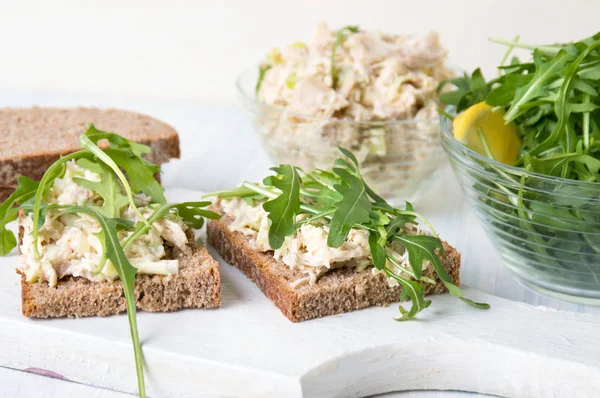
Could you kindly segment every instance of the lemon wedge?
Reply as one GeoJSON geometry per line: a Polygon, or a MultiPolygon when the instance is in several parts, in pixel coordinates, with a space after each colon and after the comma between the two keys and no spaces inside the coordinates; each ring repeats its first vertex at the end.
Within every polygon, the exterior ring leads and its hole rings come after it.
{"type": "Polygon", "coordinates": [[[505,113],[503,109],[494,110],[494,108],[483,101],[470,107],[463,111],[454,119],[453,123],[454,137],[469,148],[485,156],[488,156],[488,151],[485,144],[486,144],[494,159],[506,164],[512,165],[516,162],[521,146],[521,141],[518,135],[515,123],[506,124],[503,118],[505,113]]]}

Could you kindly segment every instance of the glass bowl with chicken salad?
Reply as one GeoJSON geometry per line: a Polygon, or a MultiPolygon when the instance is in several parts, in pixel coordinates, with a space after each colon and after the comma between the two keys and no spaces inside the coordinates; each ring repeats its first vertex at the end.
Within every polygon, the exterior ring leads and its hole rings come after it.
{"type": "Polygon", "coordinates": [[[333,31],[323,22],[316,27],[313,39],[308,43],[297,42],[288,46],[271,50],[259,67],[258,75],[255,68],[249,69],[239,77],[237,84],[242,103],[252,114],[252,123],[268,155],[277,163],[291,163],[308,171],[329,167],[339,154],[338,146],[351,150],[359,159],[365,180],[387,199],[414,197],[420,186],[433,178],[446,160],[441,147],[438,110],[439,106],[437,89],[439,82],[453,76],[452,70],[445,65],[447,51],[441,46],[437,33],[419,37],[364,31],[352,26],[333,31]]]}

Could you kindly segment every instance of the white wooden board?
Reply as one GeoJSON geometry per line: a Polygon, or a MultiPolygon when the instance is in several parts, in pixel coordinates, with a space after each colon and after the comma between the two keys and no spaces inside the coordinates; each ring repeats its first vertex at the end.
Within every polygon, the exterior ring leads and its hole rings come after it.
{"type": "MultiPolygon", "coordinates": [[[[467,207],[449,170],[445,170],[437,181],[415,205],[431,220],[440,234],[464,255],[460,280],[484,293],[467,289],[469,296],[492,303],[493,309],[485,313],[471,309],[449,297],[436,297],[432,306],[415,322],[398,324],[391,319],[398,313],[395,307],[371,309],[299,324],[290,323],[235,269],[223,265],[223,308],[213,311],[193,310],[170,314],[139,314],[139,322],[146,355],[149,390],[155,396],[247,396],[360,396],[378,392],[419,388],[468,390],[511,396],[598,396],[600,308],[571,304],[543,297],[516,283],[467,207]]],[[[183,158],[166,165],[163,177],[164,186],[193,188],[208,191],[232,187],[244,180],[260,180],[270,164],[254,135],[245,114],[239,109],[190,103],[140,101],[126,97],[0,90],[0,106],[28,106],[32,105],[121,107],[150,114],[173,125],[180,133],[183,158]]],[[[38,368],[52,370],[73,381],[135,393],[135,377],[126,316],[96,319],[33,321],[21,317],[18,280],[13,271],[16,257],[0,258],[0,365],[21,369],[38,368]]],[[[55,379],[51,390],[20,389],[18,380],[3,371],[0,375],[0,397],[64,397],[74,391],[67,383],[55,379]]],[[[197,197],[196,193],[170,190],[171,199],[197,197]]],[[[38,379],[27,377],[26,382],[37,383],[38,379]]]]}
{"type": "MultiPolygon", "coordinates": [[[[217,310],[189,310],[166,314],[139,313],[138,322],[145,355],[149,394],[159,397],[227,396],[233,397],[324,397],[363,396],[392,391],[418,389],[464,390],[508,396],[600,396],[600,347],[598,340],[600,317],[531,306],[494,297],[470,288],[465,288],[465,296],[492,304],[490,311],[473,309],[447,295],[434,298],[432,306],[421,315],[418,321],[399,323],[392,319],[397,313],[397,307],[375,308],[295,324],[290,322],[237,270],[221,261],[223,306],[217,310]]],[[[15,255],[0,260],[0,346],[2,350],[0,365],[18,369],[45,369],[70,380],[133,393],[137,390],[127,317],[37,320],[21,317],[18,277],[14,272],[15,255]]],[[[170,191],[170,200],[196,199],[201,193],[186,191],[170,191]]]]}

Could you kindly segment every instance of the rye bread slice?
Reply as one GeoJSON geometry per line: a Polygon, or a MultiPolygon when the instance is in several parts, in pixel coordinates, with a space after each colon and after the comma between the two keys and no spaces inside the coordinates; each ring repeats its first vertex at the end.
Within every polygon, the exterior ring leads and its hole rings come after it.
{"type": "MultiPolygon", "coordinates": [[[[227,226],[233,220],[226,216],[218,220],[210,220],[207,226],[208,240],[216,249],[225,261],[238,268],[257,285],[260,289],[281,311],[291,321],[298,322],[320,317],[348,312],[372,306],[386,306],[391,303],[399,301],[401,286],[390,287],[384,274],[372,274],[371,266],[360,272],[347,268],[332,270],[321,276],[314,285],[304,284],[294,287],[289,284],[304,276],[297,270],[293,270],[281,262],[275,260],[271,253],[262,253],[252,249],[248,238],[241,233],[232,231],[227,226]]],[[[460,254],[444,241],[444,254],[440,256],[441,262],[450,275],[455,284],[459,285],[460,254]]],[[[448,291],[432,269],[428,267],[423,274],[436,280],[436,285],[425,284],[425,294],[440,294],[448,291]]]]}
{"type": "MultiPolygon", "coordinates": [[[[220,275],[217,262],[212,258],[205,248],[196,244],[192,238],[189,245],[192,250],[192,254],[186,254],[176,247],[167,247],[167,257],[180,260],[180,271],[169,278],[163,275],[137,275],[134,287],[137,308],[144,311],[155,312],[167,312],[187,308],[214,308],[220,306],[220,275]]],[[[56,287],[51,287],[46,283],[30,283],[25,280],[25,276],[21,275],[22,312],[24,316],[35,318],[101,316],[118,314],[126,311],[126,304],[122,286],[120,280],[95,282],[79,277],[66,277],[59,280],[56,287]]]]}
{"type": "Polygon", "coordinates": [[[17,186],[17,177],[21,174],[39,181],[47,168],[61,156],[79,150],[79,138],[87,129],[91,122],[99,129],[116,133],[134,141],[149,145],[153,151],[147,158],[152,162],[159,165],[180,156],[179,138],[176,131],[170,126],[151,117],[133,112],[114,109],[80,108],[47,108],[34,107],[30,108],[0,108],[0,202],[4,201],[17,186]]]}

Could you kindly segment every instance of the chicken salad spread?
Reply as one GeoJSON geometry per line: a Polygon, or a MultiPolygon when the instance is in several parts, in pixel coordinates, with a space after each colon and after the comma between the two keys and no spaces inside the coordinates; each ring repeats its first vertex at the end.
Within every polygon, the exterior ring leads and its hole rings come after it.
{"type": "Polygon", "coordinates": [[[337,146],[352,150],[362,164],[364,176],[386,196],[398,189],[396,182],[423,178],[438,166],[432,159],[439,149],[438,95],[437,88],[439,82],[453,75],[446,65],[446,52],[435,32],[422,37],[387,34],[360,30],[356,27],[348,27],[335,31],[322,22],[316,28],[312,41],[308,43],[297,43],[270,51],[262,64],[256,95],[258,102],[268,106],[255,121],[266,149],[277,161],[288,162],[309,170],[326,166],[337,156],[337,146]],[[393,179],[394,184],[382,184],[393,179]]]}
{"type": "Polygon", "coordinates": [[[437,86],[439,82],[449,77],[452,73],[445,65],[446,51],[441,45],[437,33],[431,33],[423,37],[416,37],[405,35],[393,35],[356,29],[348,31],[344,38],[336,43],[340,31],[331,30],[325,22],[316,26],[312,43],[297,43],[278,49],[271,49],[262,68],[270,68],[265,72],[257,94],[259,100],[269,105],[285,108],[302,115],[329,118],[349,119],[355,121],[378,121],[401,120],[430,116],[437,108],[437,86]],[[331,57],[335,46],[335,55],[331,57]]]}
{"type": "MultiPolygon", "coordinates": [[[[291,283],[292,287],[304,284],[314,284],[320,276],[331,270],[345,267],[354,268],[360,271],[370,267],[373,273],[381,273],[372,266],[372,260],[368,240],[368,232],[356,229],[351,229],[346,240],[341,246],[336,248],[328,246],[327,239],[329,228],[328,223],[320,222],[304,223],[293,235],[286,237],[282,246],[275,251],[270,247],[268,238],[269,224],[266,211],[264,210],[261,202],[250,204],[240,197],[232,199],[217,199],[214,205],[222,214],[228,216],[231,221],[227,226],[231,231],[238,232],[249,238],[249,242],[252,249],[261,252],[268,252],[273,251],[274,258],[291,268],[300,271],[304,276],[291,283]]],[[[403,267],[411,270],[408,258],[408,253],[400,243],[394,243],[386,248],[388,253],[403,267]]],[[[429,235],[428,231],[422,229],[416,224],[411,224],[406,226],[409,235],[429,235]]],[[[390,263],[387,268],[393,272],[401,272],[390,263]]],[[[388,278],[389,285],[394,286],[398,284],[394,279],[388,278]]],[[[432,266],[426,261],[422,269],[432,266]]],[[[299,220],[307,215],[299,215],[299,220]]]]}
{"type": "MultiPolygon", "coordinates": [[[[84,213],[60,214],[60,210],[47,210],[44,225],[39,230],[38,241],[39,257],[34,254],[34,239],[32,235],[33,219],[31,214],[19,217],[18,225],[23,231],[19,268],[28,282],[45,281],[53,288],[60,278],[67,276],[82,277],[92,281],[115,280],[119,275],[110,260],[102,261],[103,253],[102,243],[99,237],[102,229],[96,218],[84,213]]],[[[179,263],[177,259],[166,259],[165,243],[177,247],[184,253],[190,252],[186,231],[188,227],[177,216],[171,215],[153,223],[149,231],[138,238],[126,249],[125,254],[138,273],[151,274],[172,275],[178,273],[179,263]]],[[[99,175],[78,165],[75,161],[68,161],[66,165],[64,176],[55,180],[45,199],[49,204],[70,205],[102,205],[102,199],[97,193],[76,183],[77,178],[93,181],[100,181],[99,175]]],[[[138,194],[133,196],[141,214],[146,217],[152,212],[152,204],[150,198],[143,194],[138,194]]],[[[137,224],[140,220],[130,206],[123,209],[121,217],[137,224]]],[[[133,232],[120,230],[118,238],[122,241],[128,238],[133,232]]]]}

